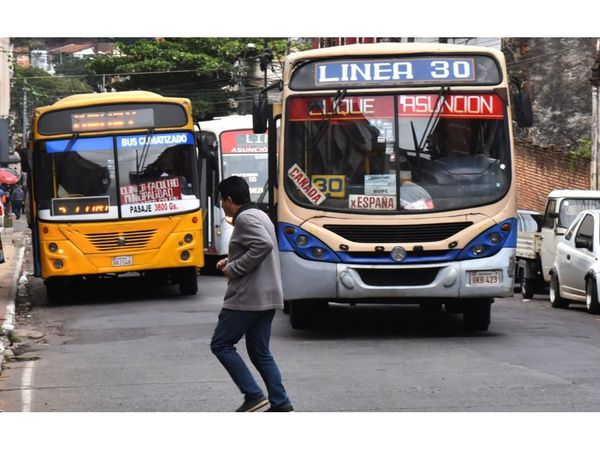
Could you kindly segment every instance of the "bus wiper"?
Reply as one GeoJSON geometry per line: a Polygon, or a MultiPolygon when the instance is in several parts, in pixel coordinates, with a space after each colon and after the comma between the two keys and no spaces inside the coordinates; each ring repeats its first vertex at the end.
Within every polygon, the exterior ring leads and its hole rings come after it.
{"type": "Polygon", "coordinates": [[[411,127],[413,127],[413,134],[415,141],[415,145],[417,149],[418,146],[418,151],[422,151],[426,142],[436,125],[443,108],[443,103],[447,94],[451,91],[449,86],[442,85],[432,112],[429,118],[418,145],[416,143],[416,138],[412,121],[411,122],[411,127]]]}
{"type": "Polygon", "coordinates": [[[70,139],[61,156],[61,158],[57,169],[56,172],[57,175],[60,174],[66,160],[65,155],[72,150],[76,141],[77,141],[79,137],[79,133],[73,133],[73,135],[70,139]]]}
{"type": "Polygon", "coordinates": [[[436,125],[443,109],[443,103],[446,96],[450,89],[449,87],[442,85],[432,112],[429,117],[420,140],[417,138],[415,126],[413,121],[410,122],[414,148],[417,159],[416,164],[419,174],[422,165],[421,154],[424,150],[425,145],[436,125]]]}
{"type": "Polygon", "coordinates": [[[150,142],[154,134],[155,130],[154,128],[149,128],[146,134],[146,138],[143,149],[142,149],[140,157],[138,159],[137,149],[136,152],[136,172],[138,184],[139,184],[139,180],[140,168],[142,169],[144,168],[148,153],[149,152],[150,142]]]}
{"type": "MultiPolygon", "coordinates": [[[[313,149],[318,142],[319,142],[323,135],[330,119],[326,115],[323,110],[323,121],[319,125],[317,132],[311,140],[311,149],[313,149]]],[[[347,93],[347,89],[341,89],[337,91],[337,92],[332,102],[332,112],[334,112],[338,109],[340,101],[346,97],[347,93]]]]}

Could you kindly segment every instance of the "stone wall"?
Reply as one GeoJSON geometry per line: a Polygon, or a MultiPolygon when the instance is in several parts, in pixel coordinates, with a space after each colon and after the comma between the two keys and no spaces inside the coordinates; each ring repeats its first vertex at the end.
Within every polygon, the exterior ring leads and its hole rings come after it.
{"type": "Polygon", "coordinates": [[[529,129],[517,129],[517,138],[526,139],[540,146],[554,145],[566,151],[576,149],[580,139],[591,139],[591,129],[592,101],[590,78],[596,52],[596,38],[503,38],[502,48],[507,60],[509,75],[515,75],[523,81],[523,86],[532,98],[534,118],[534,126],[529,129]]]}
{"type": "Polygon", "coordinates": [[[547,195],[554,189],[590,189],[590,158],[575,158],[554,146],[543,147],[524,142],[517,142],[515,146],[515,159],[517,184],[518,188],[517,201],[518,208],[543,211],[545,207],[547,195]]]}

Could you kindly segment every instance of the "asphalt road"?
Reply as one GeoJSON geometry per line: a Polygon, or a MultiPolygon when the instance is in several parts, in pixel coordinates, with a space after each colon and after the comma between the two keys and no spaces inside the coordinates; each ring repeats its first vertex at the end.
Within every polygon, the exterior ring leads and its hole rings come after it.
{"type": "MultiPolygon", "coordinates": [[[[524,303],[518,293],[514,298],[497,299],[492,308],[492,324],[488,332],[464,333],[459,315],[427,315],[412,306],[334,306],[319,318],[317,330],[293,331],[285,314],[278,312],[273,325],[272,351],[281,369],[288,392],[297,411],[600,411],[600,316],[590,316],[582,305],[565,310],[553,310],[544,295],[524,303]]],[[[180,297],[176,287],[158,288],[141,279],[123,279],[105,286],[79,290],[82,299],[68,305],[48,306],[40,280],[31,280],[27,294],[20,300],[31,309],[21,308],[19,327],[25,335],[16,351],[18,357],[0,377],[0,410],[13,411],[232,411],[241,403],[241,396],[208,347],[226,285],[222,277],[200,276],[198,296],[180,297]]]]}

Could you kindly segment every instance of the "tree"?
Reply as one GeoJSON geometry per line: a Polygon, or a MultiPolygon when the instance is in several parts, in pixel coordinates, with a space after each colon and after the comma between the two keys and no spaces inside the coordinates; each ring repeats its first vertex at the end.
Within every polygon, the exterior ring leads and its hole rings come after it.
{"type": "Polygon", "coordinates": [[[93,92],[93,90],[89,84],[75,77],[69,77],[53,76],[43,70],[33,67],[24,68],[15,64],[13,76],[11,82],[11,129],[13,135],[22,133],[23,121],[23,111],[24,109],[23,100],[26,94],[27,100],[25,107],[28,123],[30,125],[33,112],[35,108],[52,104],[58,100],[69,95],[93,92]]]}
{"type": "MultiPolygon", "coordinates": [[[[236,83],[238,71],[236,63],[247,54],[249,47],[253,49],[253,56],[262,53],[266,48],[264,39],[200,38],[166,38],[168,39],[142,40],[131,43],[117,42],[120,56],[99,56],[90,63],[90,68],[97,74],[110,74],[108,87],[119,91],[126,90],[148,90],[165,96],[186,97],[191,100],[194,114],[198,120],[217,115],[229,115],[233,110],[233,100],[236,94],[229,89],[236,83]]],[[[276,59],[285,55],[288,39],[271,39],[266,43],[273,51],[276,59]]]]}

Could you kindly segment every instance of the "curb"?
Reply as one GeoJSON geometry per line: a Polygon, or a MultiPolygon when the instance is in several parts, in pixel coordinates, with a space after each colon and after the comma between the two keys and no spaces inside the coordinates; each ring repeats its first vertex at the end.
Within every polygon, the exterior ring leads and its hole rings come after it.
{"type": "Polygon", "coordinates": [[[0,328],[0,374],[2,373],[4,362],[4,356],[9,343],[7,336],[14,330],[15,303],[17,292],[19,279],[21,275],[23,259],[24,259],[25,245],[15,248],[15,269],[12,277],[8,297],[8,303],[6,307],[6,317],[0,328]]]}

